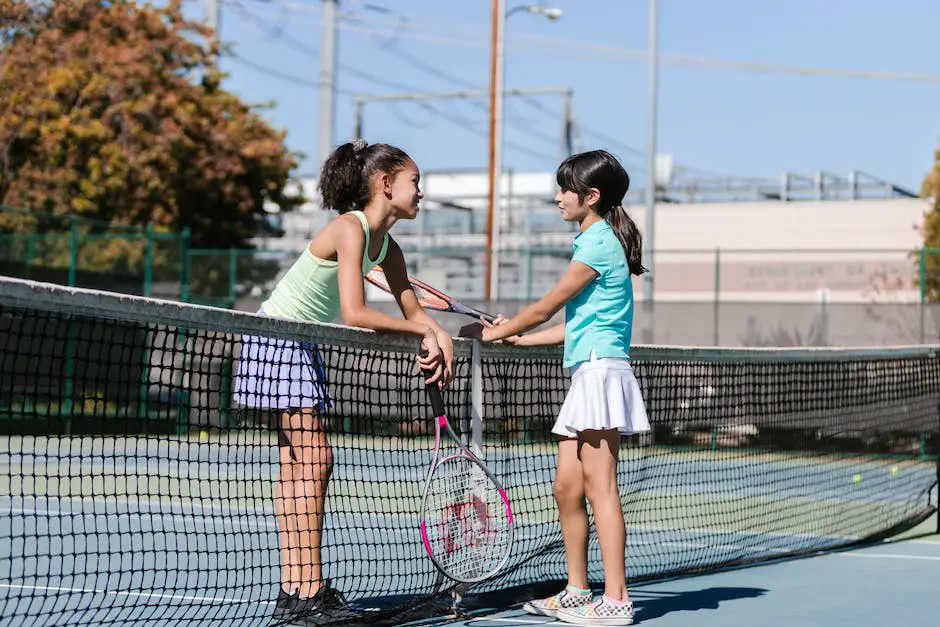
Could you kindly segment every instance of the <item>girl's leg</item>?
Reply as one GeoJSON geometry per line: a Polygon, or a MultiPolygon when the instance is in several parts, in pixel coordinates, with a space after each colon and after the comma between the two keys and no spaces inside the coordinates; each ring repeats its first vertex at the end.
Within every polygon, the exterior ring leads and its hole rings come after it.
{"type": "Polygon", "coordinates": [[[584,472],[578,454],[578,439],[571,438],[559,441],[557,468],[553,491],[557,503],[568,568],[568,583],[572,588],[588,590],[587,562],[588,538],[588,521],[585,498],[584,472]]]}
{"type": "MultiPolygon", "coordinates": [[[[300,567],[299,558],[294,557],[299,555],[299,542],[296,515],[293,497],[293,460],[291,456],[291,447],[282,441],[279,446],[280,464],[279,479],[275,485],[275,511],[280,540],[281,568],[281,587],[284,592],[290,594],[300,589],[300,567]]],[[[281,430],[278,434],[279,439],[283,438],[281,430]]]]}
{"type": "Polygon", "coordinates": [[[554,490],[554,496],[558,505],[559,517],[566,554],[568,570],[568,587],[551,597],[531,601],[525,604],[523,609],[530,614],[557,617],[562,610],[584,607],[591,602],[592,596],[588,587],[587,564],[588,524],[583,479],[584,475],[578,455],[578,439],[560,440],[554,490]]]}
{"type": "Polygon", "coordinates": [[[616,470],[621,436],[617,430],[582,431],[580,439],[580,459],[584,474],[584,490],[593,510],[605,575],[605,596],[623,602],[629,601],[625,575],[625,525],[616,477],[616,470]]]}
{"type": "Polygon", "coordinates": [[[323,586],[321,548],[327,487],[333,467],[333,454],[325,433],[321,427],[321,418],[314,409],[305,409],[294,412],[285,412],[281,417],[281,426],[291,445],[281,447],[281,462],[280,477],[276,491],[277,512],[281,531],[282,563],[282,586],[286,591],[298,590],[300,598],[310,598],[323,586]]]}

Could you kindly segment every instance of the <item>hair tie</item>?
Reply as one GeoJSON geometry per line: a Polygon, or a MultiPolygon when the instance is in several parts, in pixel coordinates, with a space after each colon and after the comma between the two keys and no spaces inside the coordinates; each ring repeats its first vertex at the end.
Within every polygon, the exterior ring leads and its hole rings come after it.
{"type": "Polygon", "coordinates": [[[362,139],[357,139],[352,142],[352,146],[354,153],[358,154],[368,147],[368,143],[362,139]]]}

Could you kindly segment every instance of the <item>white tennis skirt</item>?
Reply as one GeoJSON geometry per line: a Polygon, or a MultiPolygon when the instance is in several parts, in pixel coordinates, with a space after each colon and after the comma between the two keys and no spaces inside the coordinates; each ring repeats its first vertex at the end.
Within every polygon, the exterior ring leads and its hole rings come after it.
{"type": "Polygon", "coordinates": [[[587,430],[616,430],[625,435],[641,433],[650,431],[650,426],[640,388],[629,361],[625,359],[592,357],[591,361],[582,362],[573,367],[571,386],[551,433],[574,439],[581,432],[587,430]]]}
{"type": "MultiPolygon", "coordinates": [[[[247,335],[242,337],[242,347],[237,373],[235,377],[233,399],[236,404],[255,409],[279,410],[312,408],[320,411],[332,407],[333,403],[329,393],[325,365],[321,354],[311,343],[247,335]]],[[[264,315],[264,311],[259,309],[258,313],[264,315]]]]}

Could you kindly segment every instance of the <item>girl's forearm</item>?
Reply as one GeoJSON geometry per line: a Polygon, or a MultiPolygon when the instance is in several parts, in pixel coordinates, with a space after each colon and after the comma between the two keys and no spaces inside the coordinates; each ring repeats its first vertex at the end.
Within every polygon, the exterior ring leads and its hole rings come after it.
{"type": "Polygon", "coordinates": [[[552,346],[564,344],[565,334],[565,324],[561,323],[544,330],[530,334],[521,336],[516,343],[517,346],[552,346]]]}

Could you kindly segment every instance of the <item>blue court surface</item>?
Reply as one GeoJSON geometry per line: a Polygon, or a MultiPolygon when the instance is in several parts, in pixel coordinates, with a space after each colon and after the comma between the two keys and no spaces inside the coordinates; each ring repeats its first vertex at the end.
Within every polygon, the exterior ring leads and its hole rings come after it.
{"type": "MultiPolygon", "coordinates": [[[[651,583],[631,587],[631,595],[636,607],[635,623],[660,627],[698,627],[716,625],[724,627],[823,626],[850,625],[854,627],[937,625],[940,621],[940,535],[922,535],[937,530],[937,520],[935,516],[906,537],[858,549],[820,554],[811,557],[780,561],[707,575],[651,583]]],[[[467,618],[420,622],[411,625],[439,625],[475,627],[522,627],[566,624],[551,618],[528,615],[518,606],[507,610],[480,608],[467,618]]]]}

